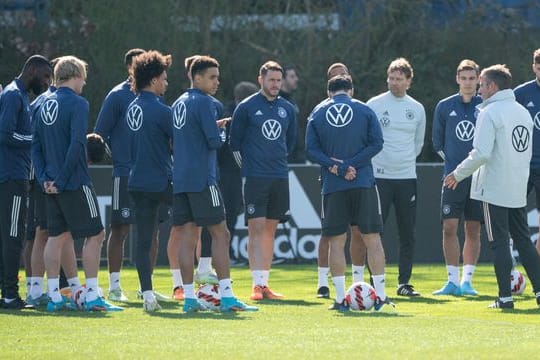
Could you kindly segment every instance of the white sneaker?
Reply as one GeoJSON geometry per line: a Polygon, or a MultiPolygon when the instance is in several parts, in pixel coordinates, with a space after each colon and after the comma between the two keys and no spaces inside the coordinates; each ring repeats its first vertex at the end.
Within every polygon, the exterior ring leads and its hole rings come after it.
{"type": "Polygon", "coordinates": [[[149,312],[153,312],[158,311],[162,309],[157,300],[157,299],[152,300],[154,301],[144,301],[143,306],[144,311],[149,312]]]}

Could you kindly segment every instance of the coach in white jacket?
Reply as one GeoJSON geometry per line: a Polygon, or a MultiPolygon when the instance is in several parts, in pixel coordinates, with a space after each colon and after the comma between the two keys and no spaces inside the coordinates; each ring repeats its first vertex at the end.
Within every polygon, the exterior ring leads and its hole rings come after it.
{"type": "Polygon", "coordinates": [[[532,139],[533,121],[528,111],[516,102],[514,94],[511,88],[512,78],[509,69],[504,65],[494,65],[483,70],[480,76],[480,86],[479,93],[484,101],[478,107],[480,111],[477,121],[472,150],[467,158],[460,163],[454,171],[445,178],[445,186],[454,189],[458,182],[473,174],[471,189],[471,198],[482,201],[483,205],[486,231],[490,245],[495,254],[494,265],[500,295],[490,307],[495,308],[513,308],[514,304],[512,299],[510,274],[512,267],[512,261],[509,249],[509,232],[519,252],[521,260],[533,287],[537,303],[540,307],[540,259],[530,240],[527,221],[526,200],[529,165],[532,153],[532,139]]]}

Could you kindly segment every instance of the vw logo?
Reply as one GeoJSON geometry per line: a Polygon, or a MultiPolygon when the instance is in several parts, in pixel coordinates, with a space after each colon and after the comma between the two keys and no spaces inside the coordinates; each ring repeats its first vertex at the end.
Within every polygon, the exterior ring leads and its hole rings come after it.
{"type": "Polygon", "coordinates": [[[385,116],[380,118],[380,122],[383,127],[385,127],[389,126],[390,122],[390,118],[385,116]]]}
{"type": "Polygon", "coordinates": [[[514,128],[512,132],[512,144],[514,148],[517,152],[523,152],[528,149],[529,145],[530,139],[529,131],[524,126],[520,125],[514,128]]]}
{"type": "Polygon", "coordinates": [[[139,105],[135,104],[128,109],[127,116],[127,121],[129,128],[133,131],[137,131],[141,128],[143,121],[143,113],[142,109],[139,105]]]}
{"type": "Polygon", "coordinates": [[[475,126],[471,121],[465,120],[461,120],[457,125],[455,129],[455,133],[458,139],[465,142],[473,139],[475,130],[475,126]]]}
{"type": "Polygon", "coordinates": [[[335,104],[328,108],[326,112],[326,119],[329,124],[334,127],[343,127],[347,125],[352,121],[353,115],[353,111],[351,107],[347,104],[338,103],[340,104],[335,104]]]}
{"type": "Polygon", "coordinates": [[[175,128],[180,130],[185,124],[186,120],[186,107],[184,103],[179,101],[173,109],[173,120],[174,126],[175,128]]]}
{"type": "Polygon", "coordinates": [[[540,112],[539,113],[538,111],[534,117],[534,125],[537,130],[540,130],[540,112]]]}
{"type": "Polygon", "coordinates": [[[42,105],[41,112],[41,118],[44,124],[49,126],[54,124],[57,118],[58,114],[58,102],[54,99],[49,99],[42,105]]]}
{"type": "Polygon", "coordinates": [[[274,140],[278,139],[281,134],[282,128],[280,123],[276,120],[272,119],[267,119],[263,124],[261,129],[264,137],[269,140],[274,140]]]}

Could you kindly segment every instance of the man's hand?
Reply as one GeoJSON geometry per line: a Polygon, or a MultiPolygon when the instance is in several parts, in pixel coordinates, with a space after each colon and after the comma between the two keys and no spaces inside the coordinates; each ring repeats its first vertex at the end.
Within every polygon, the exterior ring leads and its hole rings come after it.
{"type": "Polygon", "coordinates": [[[45,193],[50,194],[58,194],[58,190],[55,185],[54,181],[45,181],[44,184],[44,189],[45,193]]]}
{"type": "Polygon", "coordinates": [[[225,128],[226,124],[230,121],[231,121],[231,117],[226,118],[220,119],[216,121],[216,125],[220,128],[225,128]]]}
{"type": "Polygon", "coordinates": [[[349,181],[351,181],[355,179],[356,177],[356,169],[354,167],[350,166],[349,166],[346,173],[344,178],[349,181]]]}
{"type": "Polygon", "coordinates": [[[451,173],[445,177],[444,182],[444,186],[452,190],[455,190],[457,187],[459,182],[458,182],[453,174],[454,173],[451,173]]]}

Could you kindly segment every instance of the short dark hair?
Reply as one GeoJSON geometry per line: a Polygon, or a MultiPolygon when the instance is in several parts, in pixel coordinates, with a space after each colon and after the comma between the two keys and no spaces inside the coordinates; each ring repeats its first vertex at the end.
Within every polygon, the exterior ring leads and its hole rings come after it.
{"type": "Polygon", "coordinates": [[[137,56],[133,60],[133,76],[134,80],[132,85],[134,92],[138,92],[146,87],[150,85],[152,79],[158,77],[169,68],[172,62],[172,55],[164,55],[158,51],[151,50],[137,56]]]}
{"type": "Polygon", "coordinates": [[[240,102],[249,96],[257,92],[259,89],[254,83],[246,81],[244,81],[239,83],[235,86],[233,91],[234,97],[235,102],[239,103],[240,102]]]}
{"type": "Polygon", "coordinates": [[[510,89],[512,86],[512,76],[508,67],[504,64],[497,64],[486,68],[482,70],[481,75],[480,75],[483,79],[483,81],[487,81],[489,83],[495,83],[500,91],[501,90],[510,89]]]}
{"type": "Polygon", "coordinates": [[[540,48],[538,49],[536,49],[533,54],[533,60],[535,64],[540,64],[540,48]]]}
{"type": "Polygon", "coordinates": [[[407,79],[411,79],[415,76],[414,75],[413,69],[408,60],[402,57],[396,59],[392,61],[388,67],[387,72],[388,76],[391,72],[398,71],[399,71],[403,73],[407,79]]]}
{"type": "Polygon", "coordinates": [[[466,59],[463,59],[459,64],[456,73],[458,76],[461,71],[474,70],[476,73],[476,75],[479,75],[480,69],[477,63],[472,60],[466,59]]]}
{"type": "Polygon", "coordinates": [[[25,62],[23,66],[22,73],[24,73],[28,71],[32,68],[45,66],[50,68],[52,72],[53,68],[49,60],[45,57],[41,55],[31,55],[25,62]]]}
{"type": "Polygon", "coordinates": [[[259,75],[263,77],[269,72],[267,71],[278,71],[282,73],[283,76],[284,74],[283,68],[280,65],[280,64],[274,61],[267,61],[261,66],[259,71],[259,75]]]}
{"type": "Polygon", "coordinates": [[[191,62],[189,69],[190,75],[193,80],[196,74],[203,74],[208,68],[212,68],[214,67],[219,68],[219,62],[215,59],[209,56],[203,55],[199,56],[196,56],[191,62]]]}
{"type": "Polygon", "coordinates": [[[143,49],[138,48],[134,48],[129,50],[125,53],[124,60],[124,62],[126,66],[131,66],[133,58],[139,55],[144,53],[146,51],[143,49]]]}
{"type": "Polygon", "coordinates": [[[340,91],[345,91],[352,90],[353,88],[353,84],[352,79],[350,75],[337,75],[328,80],[327,87],[328,92],[333,93],[340,91]]]}
{"type": "Polygon", "coordinates": [[[344,69],[346,74],[349,74],[349,70],[347,66],[345,64],[341,63],[337,62],[339,63],[334,63],[330,65],[327,71],[327,77],[329,81],[331,77],[331,73],[337,68],[342,68],[344,69]]]}
{"type": "Polygon", "coordinates": [[[296,67],[290,64],[282,66],[283,75],[286,76],[286,74],[290,71],[295,71],[296,73],[296,67]]]}

